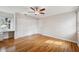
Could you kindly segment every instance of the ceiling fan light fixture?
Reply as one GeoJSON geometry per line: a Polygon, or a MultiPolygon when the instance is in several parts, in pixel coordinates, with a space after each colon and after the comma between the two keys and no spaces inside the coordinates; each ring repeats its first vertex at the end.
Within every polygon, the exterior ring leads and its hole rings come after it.
{"type": "Polygon", "coordinates": [[[40,14],[39,11],[35,11],[35,15],[39,15],[40,14]]]}

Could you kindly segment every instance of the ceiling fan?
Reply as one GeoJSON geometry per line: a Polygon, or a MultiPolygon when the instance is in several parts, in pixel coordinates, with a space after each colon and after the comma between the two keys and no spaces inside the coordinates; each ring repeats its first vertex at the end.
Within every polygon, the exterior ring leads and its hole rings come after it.
{"type": "Polygon", "coordinates": [[[30,7],[31,10],[34,10],[29,12],[30,13],[34,13],[35,15],[44,14],[46,13],[44,13],[45,9],[46,8],[34,7],[30,7]]]}

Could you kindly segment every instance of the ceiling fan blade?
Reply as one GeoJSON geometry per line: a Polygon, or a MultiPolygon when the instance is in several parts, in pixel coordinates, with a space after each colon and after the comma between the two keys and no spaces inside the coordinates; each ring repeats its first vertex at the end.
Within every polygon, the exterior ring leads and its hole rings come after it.
{"type": "Polygon", "coordinates": [[[42,9],[40,9],[40,11],[44,11],[46,9],[44,8],[42,9]]]}
{"type": "Polygon", "coordinates": [[[30,7],[31,9],[35,11],[36,10],[32,7],[30,7]]]}
{"type": "Polygon", "coordinates": [[[46,14],[44,13],[39,13],[42,14],[46,14]]]}

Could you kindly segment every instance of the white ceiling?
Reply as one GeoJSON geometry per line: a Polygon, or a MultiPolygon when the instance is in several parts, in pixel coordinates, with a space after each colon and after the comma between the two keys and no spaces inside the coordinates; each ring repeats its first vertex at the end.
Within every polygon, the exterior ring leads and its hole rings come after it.
{"type": "Polygon", "coordinates": [[[31,6],[0,6],[0,11],[11,13],[20,13],[29,15],[35,17],[40,18],[49,16],[54,15],[55,15],[68,12],[72,11],[77,7],[71,6],[41,6],[47,9],[46,10],[44,15],[35,15],[31,13],[27,13],[30,11],[32,11],[29,7],[31,6]]]}

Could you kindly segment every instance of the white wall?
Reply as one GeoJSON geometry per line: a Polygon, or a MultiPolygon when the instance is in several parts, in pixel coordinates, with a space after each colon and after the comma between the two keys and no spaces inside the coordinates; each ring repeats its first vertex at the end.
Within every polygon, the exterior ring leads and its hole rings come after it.
{"type": "Polygon", "coordinates": [[[57,15],[44,18],[40,19],[38,19],[36,20],[35,18],[23,15],[24,14],[18,14],[20,13],[16,14],[16,25],[15,34],[15,38],[17,38],[29,35],[38,33],[50,36],[55,37],[60,39],[65,40],[76,42],[77,42],[76,35],[76,16],[74,12],[68,12],[70,13],[66,13],[57,15]]]}
{"type": "Polygon", "coordinates": [[[27,16],[26,14],[26,16],[22,14],[17,13],[16,16],[16,21],[15,19],[16,23],[16,24],[15,28],[16,26],[15,33],[15,38],[17,38],[29,35],[34,34],[36,34],[38,32],[37,27],[37,23],[35,18],[27,16]]]}
{"type": "Polygon", "coordinates": [[[72,42],[77,42],[76,35],[75,37],[76,29],[76,16],[74,12],[69,12],[71,13],[66,13],[57,15],[44,18],[40,19],[39,21],[40,33],[46,35],[58,38],[63,40],[74,41],[72,42]]]}
{"type": "Polygon", "coordinates": [[[79,34],[79,11],[77,15],[78,16],[77,19],[78,17],[77,22],[78,20],[77,25],[78,26],[77,29],[79,34]]]}
{"type": "Polygon", "coordinates": [[[77,16],[78,16],[77,19],[78,23],[77,21],[77,29],[78,33],[77,31],[78,37],[78,46],[79,44],[79,10],[77,16]]]}

